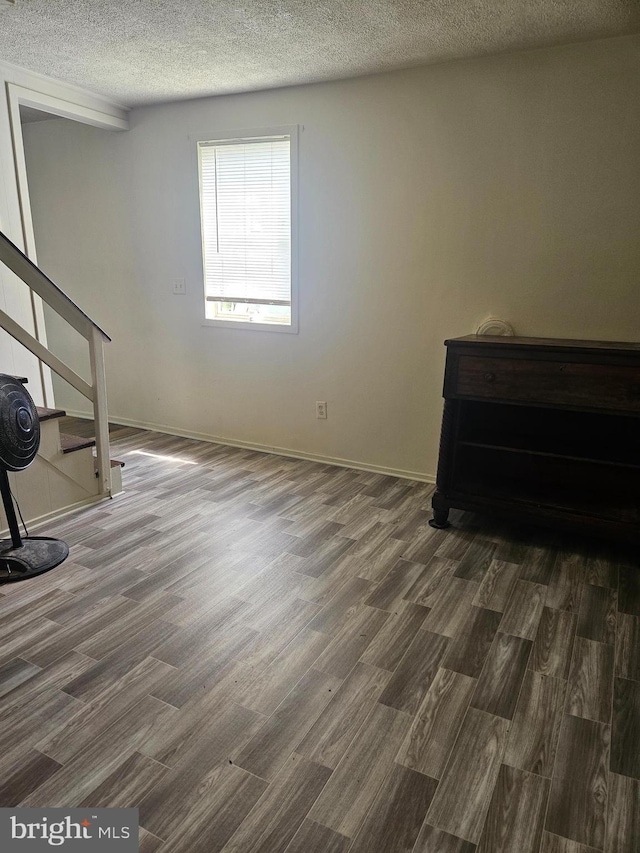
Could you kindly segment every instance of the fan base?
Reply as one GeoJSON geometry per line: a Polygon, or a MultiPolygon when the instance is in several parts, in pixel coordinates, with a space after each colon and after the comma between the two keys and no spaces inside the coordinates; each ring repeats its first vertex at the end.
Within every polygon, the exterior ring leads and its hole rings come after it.
{"type": "Polygon", "coordinates": [[[14,548],[11,540],[0,540],[0,584],[25,580],[51,570],[63,562],[69,554],[69,549],[66,543],[60,540],[44,537],[27,537],[22,540],[22,547],[14,548]]]}

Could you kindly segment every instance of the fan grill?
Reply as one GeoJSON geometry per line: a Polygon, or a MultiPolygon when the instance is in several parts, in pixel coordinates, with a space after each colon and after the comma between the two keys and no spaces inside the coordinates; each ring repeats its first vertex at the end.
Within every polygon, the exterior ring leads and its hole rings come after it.
{"type": "Polygon", "coordinates": [[[24,580],[35,577],[55,567],[65,560],[69,552],[68,546],[60,540],[44,537],[21,537],[17,521],[7,471],[18,472],[27,468],[35,460],[40,442],[40,421],[34,401],[18,379],[4,374],[0,374],[0,491],[11,538],[0,541],[0,584],[24,580]]]}
{"type": "Polygon", "coordinates": [[[34,401],[20,382],[9,376],[0,374],[0,467],[10,471],[21,471],[27,468],[36,457],[40,442],[40,424],[34,401]]]}

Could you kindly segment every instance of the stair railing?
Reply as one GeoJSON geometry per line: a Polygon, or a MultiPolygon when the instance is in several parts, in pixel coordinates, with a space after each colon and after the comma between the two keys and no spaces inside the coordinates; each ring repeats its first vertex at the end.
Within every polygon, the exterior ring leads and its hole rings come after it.
{"type": "Polygon", "coordinates": [[[104,355],[104,342],[110,342],[111,338],[87,315],[14,244],[0,230],[0,261],[16,275],[61,317],[87,340],[89,347],[91,374],[91,385],[87,382],[5,312],[0,309],[0,327],[30,351],[42,362],[92,402],[95,423],[97,462],[100,494],[111,495],[111,473],[109,451],[109,438],[104,355]]]}

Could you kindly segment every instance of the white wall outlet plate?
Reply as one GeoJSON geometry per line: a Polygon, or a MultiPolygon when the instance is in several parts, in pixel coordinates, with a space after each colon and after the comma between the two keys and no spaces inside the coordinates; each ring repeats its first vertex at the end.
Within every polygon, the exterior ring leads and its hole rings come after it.
{"type": "Polygon", "coordinates": [[[186,282],[184,278],[175,278],[173,281],[173,295],[186,295],[186,282]]]}
{"type": "Polygon", "coordinates": [[[316,401],[316,418],[321,419],[327,419],[327,405],[326,401],[316,401]]]}

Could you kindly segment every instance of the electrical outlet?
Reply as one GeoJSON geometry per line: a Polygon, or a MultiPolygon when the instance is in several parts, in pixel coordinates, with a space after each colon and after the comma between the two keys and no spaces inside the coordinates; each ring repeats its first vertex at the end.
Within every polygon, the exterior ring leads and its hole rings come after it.
{"type": "Polygon", "coordinates": [[[184,278],[175,278],[173,281],[173,295],[186,295],[186,283],[184,278]]]}
{"type": "Polygon", "coordinates": [[[327,405],[326,401],[316,401],[316,418],[321,419],[327,419],[327,405]]]}

